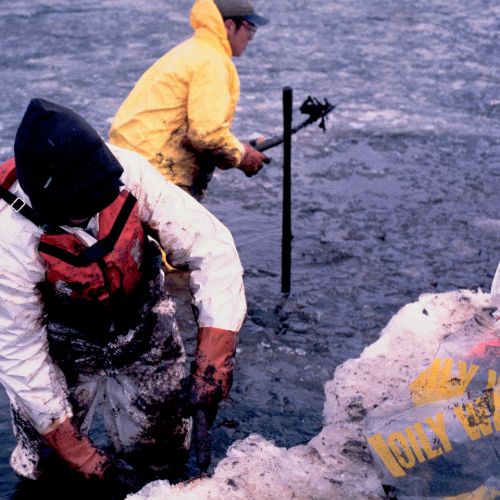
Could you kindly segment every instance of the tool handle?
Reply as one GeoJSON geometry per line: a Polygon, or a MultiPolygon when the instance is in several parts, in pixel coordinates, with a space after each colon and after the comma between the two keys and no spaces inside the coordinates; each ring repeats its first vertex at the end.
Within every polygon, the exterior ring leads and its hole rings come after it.
{"type": "Polygon", "coordinates": [[[211,461],[211,439],[207,415],[203,409],[197,409],[193,417],[193,432],[195,444],[197,463],[198,467],[203,471],[206,471],[210,465],[211,461]]]}

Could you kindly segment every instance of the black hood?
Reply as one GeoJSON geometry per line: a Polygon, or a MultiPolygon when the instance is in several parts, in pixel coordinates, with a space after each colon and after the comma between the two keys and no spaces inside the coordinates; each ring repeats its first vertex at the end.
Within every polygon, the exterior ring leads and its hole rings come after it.
{"type": "Polygon", "coordinates": [[[62,224],[70,219],[84,218],[92,216],[113,202],[119,193],[120,181],[123,169],[99,135],[81,116],[67,108],[46,100],[36,98],[31,100],[17,131],[14,148],[17,176],[22,189],[29,197],[33,208],[42,223],[62,224]]]}

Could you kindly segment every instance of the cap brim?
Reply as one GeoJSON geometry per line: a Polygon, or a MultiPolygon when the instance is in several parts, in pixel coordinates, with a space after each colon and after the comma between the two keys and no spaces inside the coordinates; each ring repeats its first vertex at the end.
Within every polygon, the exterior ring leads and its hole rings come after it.
{"type": "Polygon", "coordinates": [[[245,19],[256,26],[263,26],[269,23],[268,19],[262,16],[255,14],[250,15],[244,16],[244,20],[245,19]]]}

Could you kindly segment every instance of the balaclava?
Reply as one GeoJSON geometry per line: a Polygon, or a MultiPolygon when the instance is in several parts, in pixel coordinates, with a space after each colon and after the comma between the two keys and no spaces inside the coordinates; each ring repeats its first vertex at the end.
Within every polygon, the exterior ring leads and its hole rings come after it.
{"type": "Polygon", "coordinates": [[[55,103],[39,98],[31,100],[17,131],[14,147],[17,175],[21,188],[29,197],[33,208],[41,223],[62,224],[71,219],[78,219],[92,216],[113,202],[119,193],[121,183],[120,179],[123,169],[99,135],[81,116],[69,109],[55,103]]]}

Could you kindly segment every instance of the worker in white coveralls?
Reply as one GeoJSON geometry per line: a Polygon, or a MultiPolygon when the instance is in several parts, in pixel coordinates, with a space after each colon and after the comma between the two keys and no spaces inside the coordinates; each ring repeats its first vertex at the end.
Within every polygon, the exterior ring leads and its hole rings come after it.
{"type": "Polygon", "coordinates": [[[0,166],[0,378],[10,400],[17,444],[11,456],[11,466],[19,476],[36,479],[44,475],[44,457],[54,451],[67,466],[87,479],[130,478],[129,472],[141,468],[150,472],[149,478],[160,477],[172,464],[186,461],[190,415],[204,405],[214,405],[227,396],[231,386],[236,339],[246,311],[241,264],[230,232],[191,196],[168,182],[140,155],[114,146],[108,147],[82,117],[67,108],[42,99],[32,99],[16,133],[13,158],[0,166]],[[185,266],[191,271],[189,285],[199,330],[195,358],[190,376],[184,379],[185,352],[174,318],[174,304],[164,290],[161,266],[161,249],[175,267],[185,266]],[[110,442],[99,449],[88,436],[96,410],[100,412],[110,442]]]}

